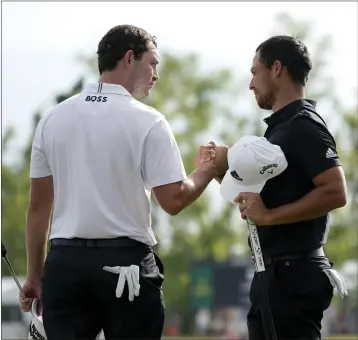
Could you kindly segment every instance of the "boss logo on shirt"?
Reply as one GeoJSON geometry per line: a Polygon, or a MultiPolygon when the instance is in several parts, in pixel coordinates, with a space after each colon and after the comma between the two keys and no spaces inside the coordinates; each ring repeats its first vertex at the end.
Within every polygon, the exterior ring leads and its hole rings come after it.
{"type": "Polygon", "coordinates": [[[105,102],[107,101],[107,97],[106,96],[102,97],[104,96],[87,96],[85,100],[85,101],[98,102],[105,102]]]}

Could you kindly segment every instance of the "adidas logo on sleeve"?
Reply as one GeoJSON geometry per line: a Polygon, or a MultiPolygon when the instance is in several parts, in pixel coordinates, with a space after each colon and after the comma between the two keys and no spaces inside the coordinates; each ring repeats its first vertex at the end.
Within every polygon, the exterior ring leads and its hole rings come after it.
{"type": "Polygon", "coordinates": [[[329,147],[326,153],[326,157],[327,159],[332,158],[338,157],[338,155],[330,148],[329,147]]]}

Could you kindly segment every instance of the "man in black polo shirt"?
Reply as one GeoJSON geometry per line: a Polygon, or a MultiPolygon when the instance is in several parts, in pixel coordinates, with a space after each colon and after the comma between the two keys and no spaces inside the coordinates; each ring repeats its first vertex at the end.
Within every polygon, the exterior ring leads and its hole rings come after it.
{"type": "MultiPolygon", "coordinates": [[[[251,70],[253,76],[250,85],[260,108],[273,111],[272,115],[264,120],[268,127],[264,135],[270,143],[279,145],[284,153],[288,162],[288,167],[282,174],[267,181],[261,193],[240,193],[235,201],[239,203],[242,219],[251,219],[258,227],[258,232],[266,266],[265,276],[270,304],[278,339],[283,340],[293,339],[310,340],[320,339],[321,322],[324,310],[328,308],[332,300],[334,280],[322,270],[330,269],[331,265],[323,249],[328,233],[328,212],[344,206],[347,198],[345,176],[337,153],[335,141],[322,118],[317,114],[315,101],[305,99],[304,89],[311,69],[311,60],[306,46],[296,39],[288,36],[275,36],[260,44],[256,51],[251,70]]],[[[251,288],[250,297],[252,305],[248,315],[249,340],[269,339],[265,333],[265,306],[258,275],[255,274],[251,288]]],[[[227,147],[216,147],[216,163],[227,163],[226,155],[227,147]]],[[[203,148],[202,161],[206,160],[205,150],[210,149],[209,145],[203,148]]],[[[216,179],[221,183],[223,176],[216,179]]]]}

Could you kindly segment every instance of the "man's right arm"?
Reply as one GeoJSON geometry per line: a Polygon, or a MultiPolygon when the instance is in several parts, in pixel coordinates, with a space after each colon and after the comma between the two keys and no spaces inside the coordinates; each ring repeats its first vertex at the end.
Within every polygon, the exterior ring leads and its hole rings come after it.
{"type": "Polygon", "coordinates": [[[191,173],[188,178],[182,181],[152,188],[158,202],[161,206],[168,214],[173,215],[177,214],[196,200],[202,193],[215,176],[215,172],[211,169],[205,168],[198,168],[191,173]]]}
{"type": "Polygon", "coordinates": [[[160,206],[170,215],[175,215],[192,203],[200,196],[208,185],[217,174],[215,166],[213,162],[209,162],[199,165],[193,173],[187,176],[176,140],[167,121],[163,118],[154,125],[149,132],[145,141],[143,157],[143,177],[147,187],[151,188],[160,206]]]}

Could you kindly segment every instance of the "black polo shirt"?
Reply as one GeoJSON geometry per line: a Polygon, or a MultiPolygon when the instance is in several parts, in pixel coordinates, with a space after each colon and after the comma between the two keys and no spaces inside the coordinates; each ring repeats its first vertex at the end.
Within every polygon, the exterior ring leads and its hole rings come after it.
{"type": "MultiPolygon", "coordinates": [[[[316,102],[309,100],[296,100],[273,114],[264,120],[268,126],[264,136],[272,143],[280,146],[285,155],[289,165],[282,174],[268,181],[260,194],[267,208],[275,208],[298,200],[314,189],[313,179],[321,173],[340,164],[337,153],[335,140],[328,130],[323,120],[315,110],[316,102]]],[[[307,221],[286,225],[282,225],[258,228],[261,246],[264,254],[275,255],[308,251],[318,248],[325,243],[328,230],[328,214],[319,218],[307,221]]]]}

